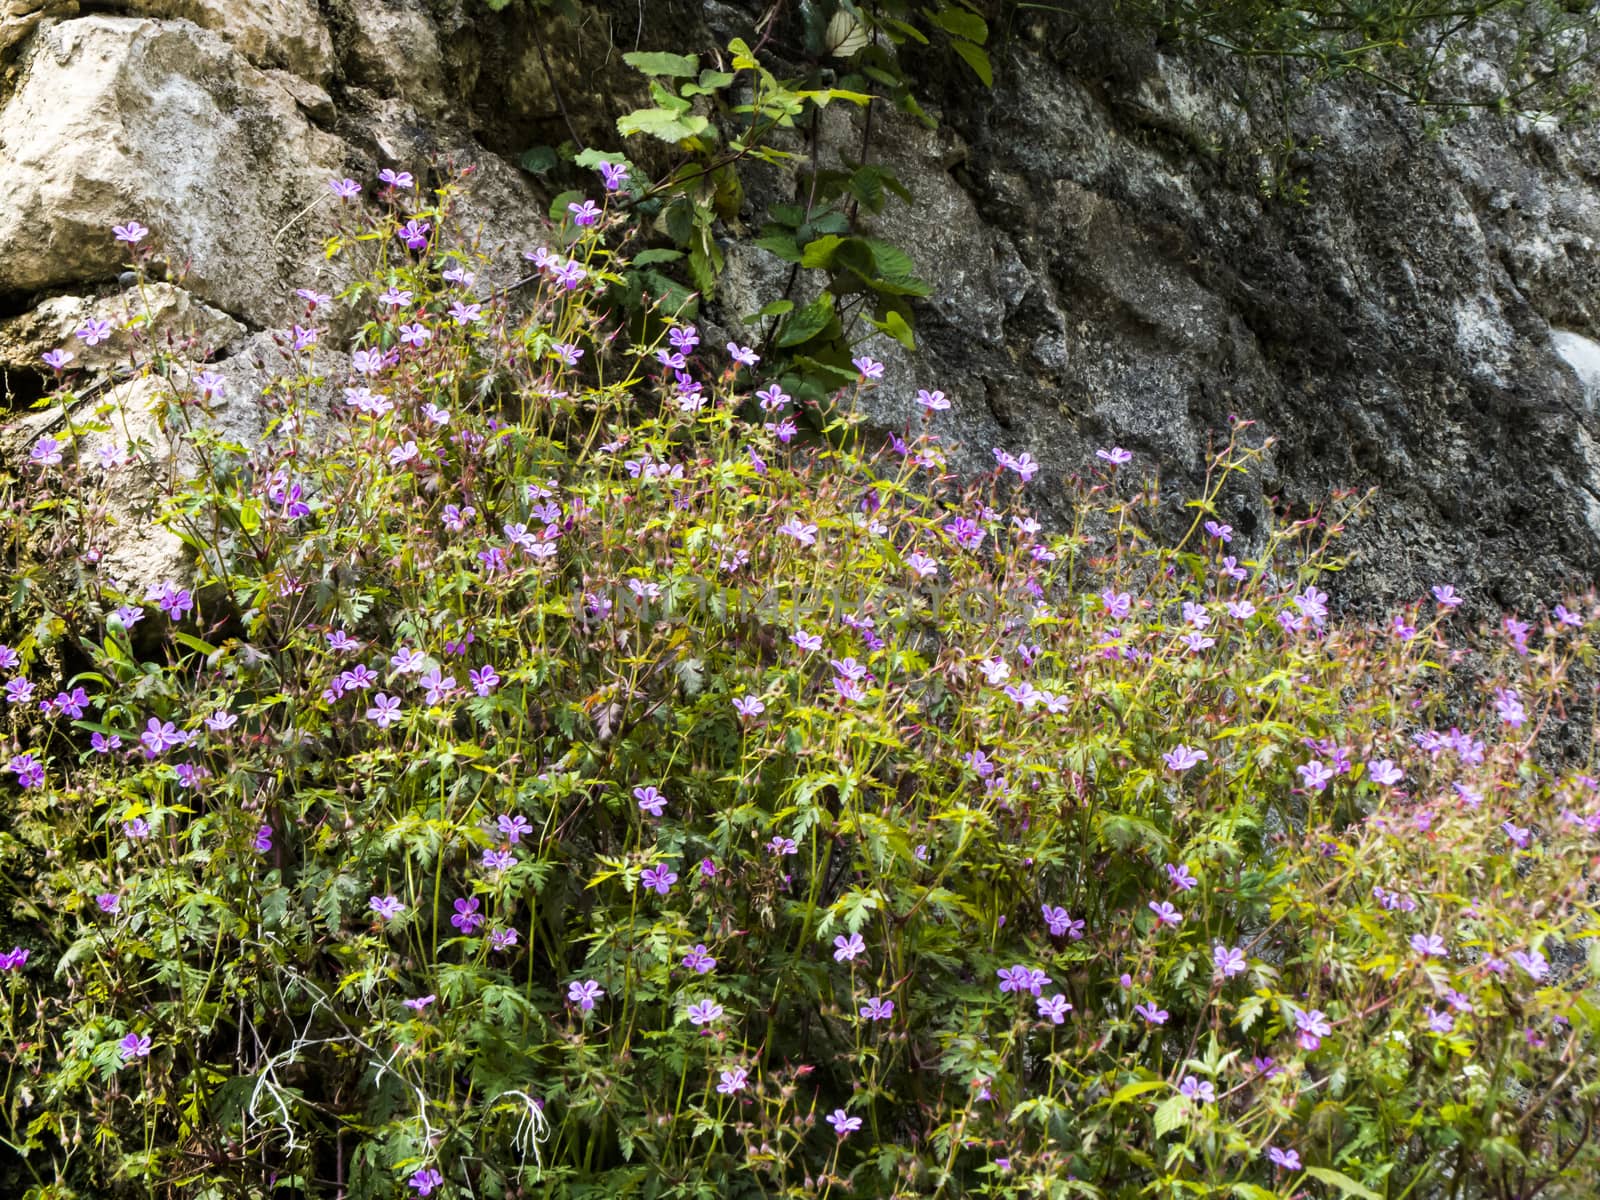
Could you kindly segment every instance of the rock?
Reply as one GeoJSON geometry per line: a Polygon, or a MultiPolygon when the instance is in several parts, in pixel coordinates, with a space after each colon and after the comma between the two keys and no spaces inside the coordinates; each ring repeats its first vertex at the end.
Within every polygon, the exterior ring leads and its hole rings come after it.
{"type": "Polygon", "coordinates": [[[351,81],[374,90],[383,98],[400,99],[424,117],[437,117],[447,109],[450,98],[438,34],[426,8],[417,0],[370,0],[350,6],[351,26],[348,44],[341,59],[351,81]]]}
{"type": "Polygon", "coordinates": [[[253,65],[264,68],[279,68],[318,85],[326,84],[334,70],[333,44],[327,28],[313,0],[129,0],[125,10],[134,15],[188,20],[223,37],[253,65]]]}
{"type": "Polygon", "coordinates": [[[116,277],[127,258],[125,248],[113,240],[110,227],[134,217],[149,226],[174,265],[188,263],[181,285],[199,299],[258,326],[283,320],[298,309],[290,294],[294,285],[313,282],[323,219],[316,211],[331,200],[324,181],[342,170],[345,150],[336,139],[311,127],[288,96],[219,37],[188,22],[93,16],[50,26],[34,38],[23,81],[0,113],[0,178],[7,180],[7,203],[0,207],[0,295],[34,292],[116,277]]]}
{"type": "Polygon", "coordinates": [[[203,362],[246,333],[244,326],[226,314],[194,299],[187,291],[165,282],[153,282],[107,297],[53,296],[21,316],[0,320],[0,368],[16,371],[39,370],[43,352],[62,348],[73,354],[72,368],[99,372],[126,361],[138,346],[154,344],[196,362],[203,362]],[[114,330],[111,337],[91,347],[73,335],[90,319],[107,321],[114,330]]]}
{"type": "Polygon", "coordinates": [[[0,0],[0,60],[47,18],[63,18],[78,15],[78,0],[0,0]]]}

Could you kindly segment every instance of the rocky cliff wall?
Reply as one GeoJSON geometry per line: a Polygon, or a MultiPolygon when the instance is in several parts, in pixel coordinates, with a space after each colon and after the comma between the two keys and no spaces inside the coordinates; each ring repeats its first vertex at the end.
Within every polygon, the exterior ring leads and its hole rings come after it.
{"type": "MultiPolygon", "coordinates": [[[[874,402],[880,424],[903,424],[916,387],[942,387],[957,401],[952,424],[972,471],[991,469],[990,446],[1029,451],[1056,477],[1082,468],[1098,445],[1123,444],[1165,472],[1174,498],[1195,486],[1207,443],[1224,435],[1231,415],[1255,419],[1278,440],[1262,474],[1231,487],[1223,514],[1248,550],[1272,514],[1301,516],[1335,487],[1379,488],[1366,520],[1352,533],[1351,595],[1411,597],[1448,578],[1487,604],[1529,607],[1565,583],[1592,580],[1600,560],[1600,144],[1586,130],[1483,114],[1429,137],[1415,114],[1364,89],[1322,88],[1282,105],[1263,103],[1233,66],[1167,51],[1102,21],[1043,14],[1007,26],[992,93],[929,68],[925,84],[940,130],[882,120],[868,153],[894,166],[918,202],[882,215],[879,232],[908,248],[936,290],[919,312],[920,354],[891,353],[894,382],[874,402]],[[1264,197],[1257,149],[1289,129],[1308,148],[1289,164],[1309,185],[1304,205],[1264,197]]],[[[379,169],[472,168],[471,222],[508,262],[535,238],[546,200],[510,157],[531,144],[577,135],[604,146],[633,86],[621,50],[748,37],[758,6],[616,1],[578,28],[471,5],[372,0],[150,0],[81,7],[72,0],[7,0],[0,12],[0,364],[13,410],[42,394],[38,355],[61,341],[73,313],[126,306],[112,226],[137,217],[174,250],[165,312],[178,327],[203,328],[191,351],[257,374],[271,340],[299,311],[296,286],[335,287],[322,251],[329,176],[373,177],[379,169]]],[[[782,287],[787,267],[732,239],[728,291],[709,316],[726,324],[782,287]]],[[[839,111],[824,140],[834,148],[859,144],[859,120],[839,111]]],[[[1495,84],[1490,54],[1460,70],[1495,84]]],[[[752,187],[752,203],[789,185],[771,178],[752,187]]]]}

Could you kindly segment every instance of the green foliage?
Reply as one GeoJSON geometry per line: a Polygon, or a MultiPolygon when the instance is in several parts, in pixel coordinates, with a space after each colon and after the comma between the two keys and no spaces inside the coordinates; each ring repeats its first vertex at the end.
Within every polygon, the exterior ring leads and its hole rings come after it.
{"type": "MultiPolygon", "coordinates": [[[[611,194],[586,225],[562,216],[529,287],[491,292],[476,282],[487,265],[450,239],[450,188],[426,206],[349,207],[329,249],[370,276],[312,313],[325,335],[286,331],[276,379],[259,403],[267,435],[232,445],[206,429],[218,382],[191,378],[130,320],[136,379],[85,401],[70,368],[45,404],[59,420],[6,486],[23,636],[6,671],[38,694],[9,705],[7,889],[30,955],[0,964],[5,1137],[44,1197],[489,1196],[1333,1196],[1586,1197],[1596,1170],[1598,906],[1588,873],[1600,850],[1593,721],[1571,681],[1595,666],[1593,596],[1543,622],[1472,634],[1442,601],[1374,627],[1334,620],[1320,588],[1348,502],[1240,548],[1210,514],[1223,486],[1260,457],[1241,425],[1216,453],[1188,535],[1164,545],[1144,530],[1158,490],[1112,449],[1072,478],[1041,480],[1023,455],[974,480],[951,474],[937,413],[881,451],[793,440],[792,401],[706,349],[665,313],[673,337],[624,346],[604,298],[641,267],[629,201],[611,194]],[[125,594],[90,566],[117,534],[105,499],[130,473],[155,487],[164,523],[196,551],[198,579],[125,594]],[[1072,527],[1041,530],[1025,497],[1046,482],[1070,495],[1072,527]],[[1550,763],[1539,742],[1568,733],[1583,762],[1550,763]],[[686,353],[692,388],[655,363],[669,347],[686,353]],[[356,359],[330,352],[334,324],[355,328],[356,359]]],[[[837,292],[771,316],[803,348],[838,317],[837,292]]],[[[847,230],[802,232],[784,225],[819,261],[880,251],[847,230]]],[[[860,374],[830,399],[826,433],[856,432],[860,374]]]]}

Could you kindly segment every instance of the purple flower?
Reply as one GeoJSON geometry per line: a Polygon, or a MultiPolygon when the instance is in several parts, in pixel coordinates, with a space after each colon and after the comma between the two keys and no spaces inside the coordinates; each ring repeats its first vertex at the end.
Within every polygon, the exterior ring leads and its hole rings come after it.
{"type": "Polygon", "coordinates": [[[256,852],[261,853],[269,852],[272,848],[273,829],[269,824],[262,824],[258,828],[254,836],[252,844],[256,852]]]}
{"type": "Polygon", "coordinates": [[[1213,1082],[1199,1080],[1193,1074],[1184,1078],[1179,1087],[1180,1094],[1189,1100],[1201,1103],[1215,1103],[1216,1097],[1213,1082]]]}
{"type": "Polygon", "coordinates": [[[1525,849],[1529,846],[1531,839],[1531,830],[1525,827],[1518,826],[1509,820],[1502,823],[1501,828],[1508,838],[1520,849],[1525,849]]]}
{"type": "Polygon", "coordinates": [[[1193,748],[1181,743],[1171,750],[1163,754],[1163,758],[1169,769],[1180,772],[1186,771],[1199,763],[1208,759],[1206,750],[1193,748]]]}
{"type": "Polygon", "coordinates": [[[1268,1152],[1268,1158],[1274,1165],[1286,1170],[1301,1170],[1301,1160],[1296,1150],[1282,1150],[1276,1147],[1269,1147],[1268,1152]]]}
{"type": "Polygon", "coordinates": [[[393,894],[381,897],[374,895],[369,898],[369,907],[379,919],[390,920],[400,915],[405,906],[393,894]]]}
{"type": "Polygon", "coordinates": [[[1226,979],[1242,973],[1248,968],[1242,949],[1226,947],[1218,941],[1213,947],[1214,972],[1220,978],[1226,979]]]}
{"type": "Polygon", "coordinates": [[[317,343],[321,330],[315,327],[307,328],[295,323],[292,328],[292,339],[294,350],[304,350],[317,343]]]}
{"type": "Polygon", "coordinates": [[[420,1198],[429,1196],[436,1187],[442,1184],[443,1176],[436,1168],[418,1169],[408,1180],[409,1186],[415,1190],[420,1198]]]}
{"type": "Polygon", "coordinates": [[[417,322],[400,326],[399,332],[400,340],[419,349],[423,347],[432,336],[431,330],[421,323],[417,322]]]}
{"type": "Polygon", "coordinates": [[[1525,951],[1511,951],[1507,957],[1535,981],[1543,980],[1548,974],[1548,963],[1544,955],[1538,950],[1525,951]]]}
{"type": "Polygon", "coordinates": [[[892,1015],[895,1007],[893,1000],[883,1000],[877,996],[871,996],[859,1009],[859,1015],[866,1020],[871,1021],[888,1020],[892,1015]]]}
{"type": "Polygon", "coordinates": [[[119,1050],[122,1060],[126,1062],[134,1058],[141,1058],[148,1057],[152,1048],[151,1038],[147,1035],[141,1035],[130,1031],[118,1044],[119,1050]]]}
{"type": "Polygon", "coordinates": [[[1165,869],[1173,886],[1181,891],[1192,890],[1198,883],[1197,878],[1190,873],[1186,865],[1182,864],[1167,864],[1165,869]]]}
{"type": "Polygon", "coordinates": [[[803,546],[809,547],[815,545],[818,526],[814,524],[803,522],[798,518],[792,516],[781,525],[777,527],[777,532],[793,538],[803,546]]]}
{"type": "Polygon", "coordinates": [[[421,250],[426,247],[428,236],[431,226],[429,222],[413,218],[396,230],[396,236],[405,242],[408,247],[413,250],[421,250]]]}
{"type": "Polygon", "coordinates": [[[1183,921],[1183,915],[1168,901],[1150,901],[1148,907],[1155,915],[1159,925],[1178,925],[1183,921]]]}
{"type": "Polygon", "coordinates": [[[1380,786],[1389,787],[1397,784],[1403,780],[1405,772],[1389,759],[1367,761],[1368,778],[1380,786]]]}
{"type": "Polygon", "coordinates": [[[373,707],[366,710],[365,716],[381,729],[386,729],[400,718],[400,701],[398,697],[392,697],[380,692],[375,695],[373,707]]]}
{"type": "Polygon", "coordinates": [[[203,723],[211,732],[223,732],[237,724],[239,718],[234,714],[225,710],[218,709],[204,719],[203,723]]]}
{"type": "Polygon", "coordinates": [[[884,364],[871,358],[867,355],[862,355],[851,360],[864,380],[877,380],[882,378],[884,374],[884,364]]]}
{"type": "Polygon", "coordinates": [[[730,341],[726,347],[732,361],[737,364],[753,367],[759,363],[761,357],[751,348],[730,341]]]}
{"type": "Polygon", "coordinates": [[[411,190],[415,184],[411,172],[397,172],[388,168],[380,170],[378,178],[383,183],[393,188],[404,190],[411,190]]]}
{"type": "Polygon", "coordinates": [[[329,180],[328,186],[335,196],[341,200],[352,199],[361,193],[362,188],[359,183],[349,178],[329,180]]]}
{"type": "Polygon", "coordinates": [[[508,814],[497,817],[497,828],[500,834],[511,844],[517,844],[523,835],[531,833],[532,829],[531,823],[521,814],[508,814]]]}
{"type": "Polygon", "coordinates": [[[716,1089],[719,1094],[732,1096],[747,1087],[748,1077],[748,1071],[743,1068],[735,1068],[720,1072],[720,1081],[716,1089]]]}
{"type": "Polygon", "coordinates": [[[1496,688],[1495,693],[1495,701],[1498,714],[1503,722],[1513,728],[1521,728],[1526,718],[1526,712],[1518,692],[1510,688],[1496,688]]]}
{"type": "Polygon", "coordinates": [[[404,1000],[403,1004],[414,1011],[420,1013],[432,1004],[437,998],[435,994],[428,994],[423,996],[404,1000]]]}
{"type": "Polygon", "coordinates": [[[697,1027],[712,1024],[724,1014],[724,1007],[710,1000],[704,1000],[696,1004],[690,1005],[687,1010],[687,1015],[691,1024],[697,1027]]]}
{"type": "Polygon", "coordinates": [[[499,951],[505,950],[518,944],[519,938],[518,931],[512,927],[507,929],[495,929],[490,932],[490,942],[493,949],[499,951]]]}
{"type": "Polygon", "coordinates": [[[492,693],[502,680],[492,665],[486,665],[481,668],[469,671],[469,678],[474,691],[479,697],[486,697],[492,693]]]}
{"type": "Polygon", "coordinates": [[[1292,598],[1295,607],[1317,627],[1321,627],[1328,613],[1326,606],[1328,594],[1320,591],[1313,585],[1308,585],[1304,592],[1292,598]]]}
{"type": "Polygon", "coordinates": [[[1213,520],[1207,520],[1204,524],[1204,530],[1208,535],[1225,543],[1231,543],[1233,531],[1231,526],[1219,523],[1213,520]]]}
{"type": "Polygon", "coordinates": [[[1072,1010],[1073,1006],[1066,1000],[1065,996],[1058,993],[1048,997],[1039,996],[1036,1001],[1037,1010],[1041,1019],[1047,1019],[1057,1025],[1064,1023],[1066,1013],[1072,1010]]]}
{"type": "Polygon", "coordinates": [[[942,391],[938,390],[929,391],[925,389],[919,390],[915,399],[916,404],[931,412],[947,410],[952,406],[942,391]]]}
{"type": "Polygon", "coordinates": [[[1426,1011],[1428,1031],[1441,1035],[1451,1033],[1454,1029],[1455,1022],[1452,1014],[1447,1010],[1434,1010],[1430,1008],[1426,1011]]]}
{"type": "Polygon", "coordinates": [[[184,746],[189,740],[186,734],[178,730],[172,722],[163,722],[153,716],[148,720],[146,728],[140,737],[141,743],[146,747],[146,758],[153,758],[162,754],[165,750],[184,746]]]}
{"type": "Polygon", "coordinates": [[[847,936],[843,935],[836,936],[834,940],[834,957],[836,961],[852,961],[865,951],[865,943],[860,933],[852,933],[847,936]]]}
{"type": "Polygon", "coordinates": [[[1325,789],[1334,776],[1332,769],[1319,760],[1313,760],[1297,768],[1297,772],[1310,790],[1321,791],[1325,789]]]}
{"type": "Polygon", "coordinates": [[[1041,970],[1017,964],[1011,967],[999,969],[997,973],[1000,980],[999,989],[1002,993],[1027,991],[1036,996],[1040,995],[1043,987],[1052,980],[1041,970]]]}
{"type": "Polygon", "coordinates": [[[585,199],[582,203],[572,202],[567,205],[567,211],[571,215],[575,225],[581,227],[590,227],[597,223],[601,215],[601,211],[592,200],[585,199]]]}
{"type": "Polygon", "coordinates": [[[68,443],[60,442],[47,434],[38,440],[27,453],[28,460],[41,467],[52,467],[61,462],[61,451],[68,443]]]}
{"type": "Polygon", "coordinates": [[[628,171],[625,165],[602,161],[597,164],[597,168],[601,174],[604,186],[608,192],[615,192],[621,190],[627,183],[629,176],[628,171]]]}
{"type": "Polygon", "coordinates": [[[130,246],[137,245],[151,231],[136,220],[131,220],[125,225],[118,225],[113,227],[113,232],[117,241],[126,243],[130,246]]]}
{"type": "Polygon", "coordinates": [[[1161,1009],[1152,1002],[1135,1005],[1135,1012],[1146,1020],[1149,1024],[1164,1025],[1171,1015],[1165,1010],[1161,1009]]]}
{"type": "Polygon", "coordinates": [[[1045,904],[1040,907],[1052,937],[1068,936],[1072,940],[1082,940],[1085,925],[1084,920],[1072,918],[1069,912],[1062,907],[1045,904]]]}
{"type": "Polygon", "coordinates": [[[653,817],[661,817],[668,799],[653,785],[634,788],[633,793],[640,810],[653,817]]]}
{"type": "Polygon", "coordinates": [[[111,335],[111,325],[109,321],[98,318],[89,318],[75,332],[75,336],[91,347],[109,339],[111,335]]]}
{"type": "Polygon", "coordinates": [[[664,864],[644,869],[641,875],[641,882],[646,889],[656,891],[658,895],[667,895],[672,885],[679,879],[678,875],[664,864]]]}
{"type": "Polygon", "coordinates": [[[487,871],[496,872],[507,870],[516,865],[516,856],[510,851],[499,851],[491,849],[485,852],[483,859],[483,866],[487,871]]]}
{"type": "Polygon", "coordinates": [[[1298,1041],[1302,1049],[1313,1051],[1319,1048],[1322,1038],[1331,1034],[1332,1028],[1325,1015],[1319,1010],[1304,1010],[1292,1009],[1299,1034],[1298,1041]]]}
{"type": "Polygon", "coordinates": [[[1131,461],[1133,456],[1131,452],[1119,447],[1113,447],[1109,449],[1097,449],[1095,456],[1115,466],[1124,465],[1131,461]]]}
{"type": "Polygon", "coordinates": [[[28,948],[14,947],[11,951],[0,955],[0,972],[9,972],[18,970],[25,965],[30,955],[28,948]]]}
{"type": "Polygon", "coordinates": [[[102,893],[95,896],[97,905],[104,914],[117,914],[120,910],[120,896],[116,893],[102,893]]]}
{"type": "Polygon", "coordinates": [[[44,780],[44,766],[33,754],[18,754],[8,761],[6,769],[16,775],[19,785],[24,788],[40,786],[44,780]]]}
{"type": "Polygon", "coordinates": [[[484,922],[484,917],[479,913],[480,901],[476,896],[468,898],[457,898],[454,902],[455,915],[449,921],[465,935],[472,935],[484,922]]]}
{"type": "Polygon", "coordinates": [[[35,689],[32,682],[22,677],[17,677],[7,681],[5,688],[7,701],[12,704],[26,703],[32,698],[35,689]]]}
{"type": "Polygon", "coordinates": [[[441,668],[435,667],[423,676],[419,682],[426,690],[425,701],[430,705],[442,703],[455,688],[456,684],[454,676],[443,675],[441,668]]]}
{"type": "Polygon", "coordinates": [[[55,349],[41,354],[41,360],[54,371],[59,372],[65,369],[69,363],[73,360],[74,356],[71,352],[64,349],[55,349]]]}
{"type": "Polygon", "coordinates": [[[457,300],[452,303],[449,311],[452,318],[457,325],[462,326],[482,321],[482,303],[467,303],[457,300]]]}
{"type": "Polygon", "coordinates": [[[323,304],[328,303],[332,299],[331,295],[317,292],[313,289],[304,287],[296,290],[296,295],[306,301],[309,310],[313,310],[323,304]]]}
{"type": "Polygon", "coordinates": [[[793,855],[798,852],[797,844],[793,838],[781,835],[775,835],[766,845],[766,849],[775,856],[784,856],[793,855]]]}
{"type": "Polygon", "coordinates": [[[577,1005],[584,1012],[593,1010],[597,1000],[604,996],[604,989],[593,979],[569,983],[568,1002],[577,1005]]]}
{"type": "Polygon", "coordinates": [[[824,1119],[834,1128],[839,1137],[843,1138],[849,1134],[858,1130],[862,1127],[862,1119],[848,1114],[841,1108],[837,1108],[824,1119]]]}
{"type": "Polygon", "coordinates": [[[148,822],[142,817],[135,817],[122,823],[122,829],[123,835],[132,840],[142,840],[150,836],[151,828],[148,822]]]}
{"type": "Polygon", "coordinates": [[[714,969],[718,961],[710,955],[705,944],[700,943],[687,952],[682,961],[685,967],[699,974],[705,974],[714,969]]]}
{"type": "Polygon", "coordinates": [[[765,706],[763,701],[757,697],[735,697],[732,701],[733,706],[741,718],[753,718],[765,711],[765,706]]]}
{"type": "Polygon", "coordinates": [[[1409,938],[1411,948],[1414,952],[1424,957],[1445,957],[1448,953],[1445,941],[1441,935],[1416,933],[1409,938]]]}

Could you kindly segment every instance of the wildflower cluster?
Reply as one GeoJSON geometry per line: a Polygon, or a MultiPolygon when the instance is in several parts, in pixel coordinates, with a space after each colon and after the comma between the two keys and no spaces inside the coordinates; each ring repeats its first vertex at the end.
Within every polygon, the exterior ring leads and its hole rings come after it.
{"type": "MultiPolygon", "coordinates": [[[[1586,873],[1600,850],[1600,795],[1570,683],[1594,661],[1592,597],[1472,642],[1447,589],[1374,628],[1336,621],[1322,570],[1339,511],[1269,533],[1251,557],[1209,503],[1260,452],[1229,440],[1187,538],[1163,547],[1143,531],[1158,498],[1129,451],[1108,446],[1068,480],[1076,524],[1048,533],[1026,505],[1044,469],[1013,446],[979,479],[950,475],[943,424],[959,392],[925,391],[906,429],[870,435],[851,405],[885,370],[864,353],[836,408],[803,412],[747,345],[721,348],[662,310],[624,347],[605,299],[639,234],[614,205],[617,168],[605,163],[601,187],[530,248],[524,287],[485,287],[492,265],[449,239],[451,189],[420,205],[410,175],[336,183],[342,253],[369,255],[371,276],[335,297],[303,290],[258,444],[227,446],[204,428],[221,376],[179,377],[150,360],[192,471],[170,473],[164,520],[196,548],[198,578],[129,592],[88,568],[20,592],[45,611],[1,652],[9,742],[5,755],[32,940],[0,958],[8,1129],[44,1197],[60,1178],[178,1195],[453,1196],[643,1194],[1303,1195],[1584,1195],[1595,1170],[1597,911],[1586,873]],[[1560,732],[1581,734],[1579,758],[1557,764],[1540,749],[1560,732]],[[1439,666],[1475,644],[1480,681],[1439,666]]],[[[151,444],[118,442],[115,409],[85,411],[65,349],[50,363],[64,420],[24,466],[17,541],[81,563],[109,536],[91,444],[112,444],[131,470],[158,471],[151,444]]]]}

